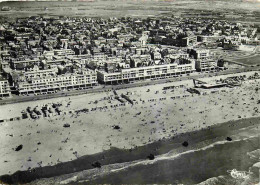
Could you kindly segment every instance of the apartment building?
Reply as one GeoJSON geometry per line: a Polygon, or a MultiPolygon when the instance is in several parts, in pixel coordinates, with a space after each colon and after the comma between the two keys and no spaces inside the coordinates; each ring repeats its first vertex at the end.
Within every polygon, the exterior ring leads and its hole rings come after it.
{"type": "Polygon", "coordinates": [[[209,50],[205,49],[191,49],[190,51],[190,55],[194,57],[196,59],[205,59],[210,57],[211,55],[209,50]]]}
{"type": "Polygon", "coordinates": [[[198,71],[210,71],[214,70],[218,68],[217,66],[217,62],[213,60],[196,60],[195,63],[195,69],[198,71]]]}
{"type": "MultiPolygon", "coordinates": [[[[47,75],[44,77],[37,76],[33,76],[31,75],[29,79],[27,73],[27,78],[25,77],[26,80],[20,81],[17,84],[17,89],[19,93],[19,94],[38,93],[43,94],[49,92],[53,92],[68,89],[83,89],[97,84],[97,80],[96,71],[85,70],[84,71],[80,71],[73,73],[68,73],[63,75],[51,74],[47,75]]],[[[36,72],[36,74],[34,75],[36,75],[40,72],[36,72]]]]}
{"type": "Polygon", "coordinates": [[[103,71],[97,71],[97,77],[99,82],[104,83],[112,84],[113,83],[124,82],[128,82],[134,80],[138,80],[154,78],[161,77],[172,76],[176,76],[182,74],[186,74],[193,73],[195,70],[195,65],[194,61],[190,61],[190,63],[188,64],[184,64],[178,65],[177,63],[169,64],[157,65],[141,67],[135,68],[123,69],[119,72],[112,73],[108,73],[103,71]]]}
{"type": "Polygon", "coordinates": [[[210,43],[214,42],[217,42],[217,40],[225,38],[223,37],[225,36],[221,36],[207,35],[200,35],[202,36],[198,36],[198,41],[201,42],[212,42],[210,43]]]}
{"type": "Polygon", "coordinates": [[[10,96],[11,93],[10,88],[8,81],[9,80],[3,79],[0,75],[0,97],[6,97],[10,96]]]}
{"type": "Polygon", "coordinates": [[[60,56],[75,55],[75,52],[73,50],[69,49],[58,49],[60,50],[56,49],[54,50],[52,51],[54,51],[54,55],[60,56]]]}
{"type": "Polygon", "coordinates": [[[181,46],[185,47],[188,46],[192,46],[196,44],[197,44],[197,36],[193,35],[194,36],[190,36],[182,38],[181,42],[181,46]]]}
{"type": "Polygon", "coordinates": [[[41,61],[38,59],[35,59],[31,60],[12,60],[10,61],[10,65],[12,69],[16,69],[20,70],[18,69],[23,69],[27,67],[35,65],[40,66],[41,61]]]}
{"type": "Polygon", "coordinates": [[[34,68],[30,70],[23,73],[24,76],[26,80],[29,80],[37,78],[45,78],[49,76],[55,76],[57,74],[58,70],[58,68],[56,67],[49,69],[44,70],[40,70],[38,66],[34,66],[34,68]]]}

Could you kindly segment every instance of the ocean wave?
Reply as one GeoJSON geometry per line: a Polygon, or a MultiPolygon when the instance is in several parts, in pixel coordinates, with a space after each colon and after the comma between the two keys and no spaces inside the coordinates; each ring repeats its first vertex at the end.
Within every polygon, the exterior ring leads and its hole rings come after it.
{"type": "Polygon", "coordinates": [[[251,158],[259,161],[260,159],[260,149],[258,149],[247,153],[247,155],[251,158]]]}
{"type": "Polygon", "coordinates": [[[169,151],[168,153],[157,156],[156,157],[154,160],[147,160],[137,161],[133,161],[133,164],[128,165],[118,169],[111,170],[111,172],[115,172],[126,169],[130,167],[136,166],[139,165],[144,165],[153,164],[159,161],[166,160],[173,160],[183,155],[196,152],[208,150],[207,149],[213,148],[218,145],[223,145],[227,143],[229,143],[243,141],[258,137],[259,136],[251,136],[246,138],[240,139],[239,139],[231,141],[218,141],[207,146],[197,149],[190,150],[180,153],[176,154],[175,152],[169,151]]]}
{"type": "Polygon", "coordinates": [[[249,174],[244,178],[234,178],[230,175],[222,175],[217,177],[213,177],[206,180],[196,185],[259,185],[259,166],[257,167],[255,167],[255,163],[253,166],[249,168],[249,172],[246,172],[249,174]]]}
{"type": "Polygon", "coordinates": [[[227,181],[227,176],[220,176],[216,177],[213,177],[206,180],[196,185],[220,185],[227,182],[228,180],[227,181]]]}
{"type": "MultiPolygon", "coordinates": [[[[154,160],[147,160],[149,159],[143,160],[137,160],[129,162],[121,163],[117,163],[113,164],[105,165],[100,169],[96,169],[86,170],[78,174],[76,180],[81,183],[86,182],[94,180],[101,176],[108,175],[112,173],[116,173],[124,170],[128,170],[130,168],[142,165],[150,165],[161,161],[168,160],[174,160],[184,155],[196,152],[208,150],[208,149],[213,148],[219,145],[223,145],[227,143],[232,143],[249,140],[255,138],[260,137],[257,135],[255,136],[251,136],[246,138],[229,141],[223,140],[225,141],[218,141],[207,146],[201,148],[189,150],[184,152],[178,153],[177,153],[173,150],[168,152],[168,153],[157,156],[156,155],[154,160]]],[[[62,183],[66,182],[66,178],[65,180],[63,179],[62,183]]],[[[67,179],[71,179],[71,177],[67,179]]],[[[75,176],[74,179],[72,180],[75,180],[75,176]]]]}
{"type": "Polygon", "coordinates": [[[257,181],[256,181],[251,177],[249,177],[249,178],[245,180],[235,179],[231,177],[227,176],[220,176],[216,177],[213,177],[206,180],[196,185],[257,185],[257,181]]]}
{"type": "Polygon", "coordinates": [[[222,175],[217,177],[213,177],[206,180],[196,185],[260,185],[259,177],[260,167],[260,161],[259,163],[260,155],[260,149],[258,149],[247,153],[248,157],[249,155],[251,159],[255,159],[257,162],[252,165],[249,169],[248,175],[246,178],[242,179],[236,179],[232,177],[230,176],[232,175],[226,176],[228,175],[222,175]]]}

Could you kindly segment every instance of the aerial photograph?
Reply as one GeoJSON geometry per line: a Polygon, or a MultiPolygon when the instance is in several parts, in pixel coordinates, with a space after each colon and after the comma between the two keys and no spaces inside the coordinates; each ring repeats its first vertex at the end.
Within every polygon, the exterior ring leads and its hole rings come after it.
{"type": "Polygon", "coordinates": [[[0,3],[0,185],[18,184],[37,185],[140,184],[205,185],[260,185],[260,0],[56,0],[38,0],[2,1],[0,3]]]}

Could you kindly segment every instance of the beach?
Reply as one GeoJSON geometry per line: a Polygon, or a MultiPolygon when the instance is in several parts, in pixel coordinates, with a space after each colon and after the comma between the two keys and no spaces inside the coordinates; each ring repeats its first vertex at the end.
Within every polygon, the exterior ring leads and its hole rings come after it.
{"type": "MultiPolygon", "coordinates": [[[[232,88],[228,87],[224,87],[219,89],[203,89],[201,95],[188,93],[187,89],[193,87],[193,81],[191,80],[162,84],[151,86],[139,87],[106,92],[95,94],[91,94],[36,101],[38,103],[28,102],[0,106],[0,119],[8,119],[21,116],[21,112],[26,110],[29,105],[32,109],[38,106],[39,109],[46,105],[52,109],[46,118],[41,114],[38,119],[34,119],[30,118],[4,122],[0,123],[0,138],[2,145],[0,149],[0,167],[0,175],[12,174],[18,171],[28,171],[42,167],[53,167],[79,160],[83,157],[98,154],[102,156],[102,152],[112,149],[119,150],[123,150],[127,152],[153,143],[165,141],[178,136],[182,134],[210,128],[221,123],[240,120],[258,118],[260,115],[258,108],[259,92],[255,89],[260,87],[260,79],[243,81],[241,86],[232,88]],[[60,115],[57,114],[52,106],[54,104],[60,104],[60,115]],[[22,149],[16,152],[18,145],[22,145],[22,149]],[[121,96],[122,94],[128,97],[128,99],[121,96]],[[174,89],[169,88],[163,89],[174,86],[174,89]]],[[[255,135],[255,132],[246,132],[245,136],[255,135]]],[[[91,161],[88,161],[85,166],[91,169],[91,161]]],[[[189,144],[194,142],[187,137],[189,144]]],[[[72,173],[74,169],[64,171],[72,173]]],[[[124,158],[118,161],[125,162],[124,158]]],[[[258,121],[253,124],[259,124],[258,121]]],[[[75,170],[84,170],[82,168],[75,170]]],[[[214,78],[208,80],[215,80],[214,78]]],[[[144,153],[145,156],[149,154],[144,153]]]]}
{"type": "Polygon", "coordinates": [[[37,184],[41,185],[46,184],[98,184],[109,183],[113,184],[132,183],[145,183],[150,182],[177,184],[195,184],[201,182],[200,185],[207,184],[213,184],[217,185],[222,184],[257,184],[259,175],[259,136],[258,132],[259,128],[259,118],[248,118],[215,125],[207,129],[182,134],[170,139],[160,141],[144,146],[138,147],[130,151],[114,149],[98,154],[82,157],[76,160],[53,167],[46,167],[30,172],[25,172],[17,173],[11,176],[14,179],[21,176],[24,182],[33,181],[28,184],[37,184]],[[232,169],[250,171],[250,175],[248,179],[243,180],[239,179],[233,179],[228,172],[232,169]],[[93,169],[88,163],[97,160],[101,162],[102,167],[93,169]],[[155,155],[155,160],[148,160],[147,155],[151,153],[155,155]],[[182,141],[189,141],[189,147],[183,147],[182,141]],[[34,180],[37,177],[46,177],[42,179],[34,180]],[[233,139],[227,141],[227,136],[233,139]],[[72,172],[75,167],[77,172],[72,172]],[[49,176],[55,176],[50,178],[45,178],[49,176]]]}

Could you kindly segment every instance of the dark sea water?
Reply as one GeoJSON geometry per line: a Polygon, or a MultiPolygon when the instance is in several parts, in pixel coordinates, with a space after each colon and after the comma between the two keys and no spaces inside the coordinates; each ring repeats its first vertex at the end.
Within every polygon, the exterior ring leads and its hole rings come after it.
{"type": "Polygon", "coordinates": [[[169,153],[159,156],[154,161],[146,161],[124,165],[124,167],[113,171],[94,180],[76,182],[84,184],[93,183],[105,183],[120,184],[124,183],[133,184],[133,183],[138,184],[142,183],[147,184],[153,183],[168,184],[214,184],[218,185],[223,184],[229,185],[236,184],[259,184],[259,169],[251,168],[255,163],[259,162],[259,147],[260,149],[259,141],[259,137],[248,138],[229,142],[227,141],[217,142],[201,149],[188,151],[181,154],[173,154],[169,153]],[[240,171],[247,171],[251,170],[252,173],[248,179],[233,179],[227,171],[233,169],[240,171]]]}

